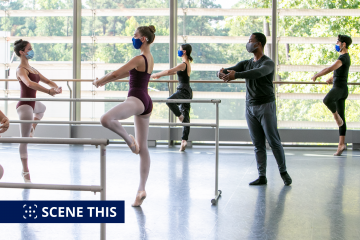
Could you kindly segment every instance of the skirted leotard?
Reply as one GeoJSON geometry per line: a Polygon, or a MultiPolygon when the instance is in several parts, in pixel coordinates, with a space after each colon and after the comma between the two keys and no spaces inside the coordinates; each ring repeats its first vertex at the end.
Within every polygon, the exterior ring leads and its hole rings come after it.
{"type": "Polygon", "coordinates": [[[137,98],[141,100],[143,102],[145,109],[143,113],[140,115],[145,115],[151,113],[152,111],[153,106],[152,101],[148,93],[148,85],[150,78],[151,74],[148,73],[148,63],[146,58],[144,55],[140,55],[144,57],[146,67],[145,72],[140,72],[135,69],[135,68],[129,71],[130,75],[130,79],[129,82],[130,88],[128,92],[128,97],[132,96],[137,98]]]}

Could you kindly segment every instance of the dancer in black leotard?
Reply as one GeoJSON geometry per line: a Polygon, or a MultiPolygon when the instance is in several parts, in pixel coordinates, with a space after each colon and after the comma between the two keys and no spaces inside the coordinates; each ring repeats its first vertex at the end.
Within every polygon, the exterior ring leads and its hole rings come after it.
{"type": "MultiPolygon", "coordinates": [[[[190,81],[191,67],[190,63],[193,59],[191,56],[192,48],[190,44],[183,44],[178,51],[178,56],[182,57],[183,63],[179,64],[177,67],[154,74],[151,77],[154,79],[159,79],[160,77],[177,74],[178,75],[179,85],[176,92],[171,96],[167,99],[192,99],[192,90],[190,86],[190,81]]],[[[179,104],[175,103],[166,103],[171,110],[178,118],[180,122],[186,123],[190,123],[190,103],[183,103],[179,104]]],[[[180,151],[184,151],[186,147],[190,128],[189,126],[184,126],[183,129],[182,141],[180,151]]]]}
{"type": "Polygon", "coordinates": [[[338,59],[333,65],[328,68],[326,68],[321,71],[313,76],[311,80],[316,81],[317,78],[334,71],[333,76],[329,78],[326,82],[329,84],[333,83],[333,87],[325,97],[323,101],[324,103],[329,109],[333,114],[336,122],[339,127],[339,143],[337,151],[333,156],[340,156],[346,148],[345,141],[346,130],[345,111],[345,101],[348,96],[348,88],[347,84],[349,69],[351,64],[350,57],[348,51],[348,47],[351,45],[352,41],[351,37],[344,35],[338,35],[338,39],[335,47],[336,51],[340,52],[340,55],[338,59]]]}

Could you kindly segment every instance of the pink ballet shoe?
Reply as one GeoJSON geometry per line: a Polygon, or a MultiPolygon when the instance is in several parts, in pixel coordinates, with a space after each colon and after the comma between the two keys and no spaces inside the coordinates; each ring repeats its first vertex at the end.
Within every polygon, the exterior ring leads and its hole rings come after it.
{"type": "Polygon", "coordinates": [[[132,143],[130,146],[131,151],[136,154],[140,154],[138,153],[140,152],[139,145],[136,140],[134,136],[130,134],[129,136],[131,137],[133,142],[132,143]],[[133,148],[135,145],[135,150],[133,150],[133,148]]]}
{"type": "Polygon", "coordinates": [[[33,126],[31,127],[30,136],[28,137],[34,137],[34,132],[35,130],[33,126]]]}
{"type": "Polygon", "coordinates": [[[132,205],[132,207],[140,207],[144,200],[145,200],[146,196],[147,196],[146,191],[138,191],[138,193],[134,202],[132,205]]]}
{"type": "Polygon", "coordinates": [[[181,114],[178,118],[181,123],[183,122],[184,118],[183,114],[182,116],[181,114]]]}

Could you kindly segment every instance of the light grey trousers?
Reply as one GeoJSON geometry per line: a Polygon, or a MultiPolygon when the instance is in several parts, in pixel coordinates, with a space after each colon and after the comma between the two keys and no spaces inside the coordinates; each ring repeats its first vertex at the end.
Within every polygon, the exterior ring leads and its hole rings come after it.
{"type": "Polygon", "coordinates": [[[276,106],[275,101],[263,104],[252,106],[246,106],[246,118],[251,138],[254,145],[255,149],[254,148],[259,176],[266,176],[267,159],[266,148],[266,139],[269,144],[276,159],[280,173],[287,171],[284,151],[280,138],[277,127],[276,106]]]}

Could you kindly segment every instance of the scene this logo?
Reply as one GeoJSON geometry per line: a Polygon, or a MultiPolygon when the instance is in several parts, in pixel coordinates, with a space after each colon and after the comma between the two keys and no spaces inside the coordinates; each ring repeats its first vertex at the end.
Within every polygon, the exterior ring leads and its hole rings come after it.
{"type": "Polygon", "coordinates": [[[0,201],[0,223],[124,223],[125,216],[124,205],[124,201],[0,201]]]}

